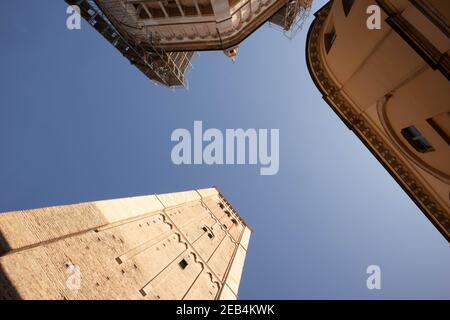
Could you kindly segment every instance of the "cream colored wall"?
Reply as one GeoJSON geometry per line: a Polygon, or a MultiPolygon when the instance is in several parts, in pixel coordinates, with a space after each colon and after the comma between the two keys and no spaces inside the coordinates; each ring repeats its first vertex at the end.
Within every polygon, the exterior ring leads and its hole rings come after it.
{"type": "MultiPolygon", "coordinates": [[[[342,1],[335,0],[322,32],[321,38],[334,25],[336,32],[336,39],[328,55],[322,47],[321,56],[324,66],[349,102],[368,120],[372,123],[396,152],[397,156],[405,160],[410,168],[419,176],[422,181],[448,210],[450,206],[449,193],[450,189],[449,180],[444,177],[432,173],[431,168],[446,174],[450,175],[450,147],[425,120],[442,112],[450,112],[450,84],[440,71],[432,69],[414,49],[383,20],[388,16],[382,11],[382,21],[381,30],[369,30],[366,26],[366,8],[370,5],[375,4],[375,0],[359,0],[355,2],[348,16],[343,15],[342,1]],[[412,125],[416,126],[436,150],[428,153],[421,153],[412,148],[400,133],[402,129],[412,125]],[[380,119],[380,105],[383,105],[387,94],[393,95],[385,105],[386,121],[380,119]],[[389,134],[386,129],[386,122],[393,128],[393,135],[389,134]],[[404,143],[403,147],[395,141],[397,139],[404,143]]],[[[450,48],[450,40],[407,0],[390,0],[403,16],[434,44],[442,52],[448,52],[450,48]]],[[[449,7],[441,3],[436,8],[449,7]]]]}
{"type": "MultiPolygon", "coordinates": [[[[227,290],[222,292],[239,243],[222,227],[223,221],[219,221],[209,208],[217,210],[217,203],[220,198],[216,188],[160,195],[110,200],[0,214],[0,234],[4,240],[0,260],[1,273],[6,276],[6,280],[0,276],[0,298],[45,299],[216,299],[220,297],[230,297],[227,290]],[[68,263],[80,266],[82,278],[80,290],[71,290],[66,286],[68,263]],[[201,228],[206,225],[213,230],[215,237],[211,240],[201,228]],[[178,265],[183,258],[189,263],[184,270],[178,265]]],[[[239,270],[233,270],[231,277],[240,277],[239,270]]],[[[237,295],[236,285],[233,294],[237,295]]],[[[239,259],[243,259],[240,252],[239,259]]]]}
{"type": "Polygon", "coordinates": [[[327,33],[331,28],[333,24],[336,29],[337,37],[328,55],[322,50],[322,58],[326,63],[330,72],[335,78],[336,82],[341,85],[345,84],[356,71],[365,58],[373,51],[377,43],[386,36],[387,28],[382,28],[380,32],[371,32],[366,28],[354,26],[365,26],[366,22],[366,7],[374,2],[370,0],[359,0],[355,1],[349,16],[345,17],[342,7],[341,0],[334,1],[332,10],[322,31],[327,33]]]}
{"type": "MultiPolygon", "coordinates": [[[[441,180],[437,179],[418,166],[412,161],[409,161],[404,164],[407,165],[409,170],[415,171],[418,176],[421,177],[422,181],[428,188],[428,192],[438,199],[443,206],[450,210],[449,203],[447,200],[449,185],[441,180]]],[[[400,152],[398,145],[392,140],[384,129],[378,113],[377,106],[374,104],[365,111],[364,114],[367,120],[373,125],[379,135],[382,136],[386,144],[390,146],[392,150],[396,150],[400,152]]]]}
{"type": "Polygon", "coordinates": [[[431,167],[443,172],[450,177],[450,147],[446,142],[426,120],[438,114],[445,112],[450,112],[450,87],[447,80],[441,73],[427,68],[394,92],[392,97],[386,105],[386,114],[389,122],[400,139],[404,139],[399,132],[404,128],[414,125],[431,144],[436,150],[432,152],[422,153],[417,152],[409,143],[404,144],[414,156],[418,157],[431,167]]]}
{"type": "Polygon", "coordinates": [[[232,291],[237,293],[238,291],[239,284],[241,279],[242,272],[245,259],[246,251],[242,246],[239,246],[233,261],[232,264],[229,275],[226,282],[229,287],[232,291]]]}
{"type": "MultiPolygon", "coordinates": [[[[450,48],[450,39],[435,25],[413,5],[410,5],[404,9],[402,13],[402,16],[422,33],[428,41],[430,41],[432,45],[442,53],[448,52],[450,48]]],[[[450,5],[447,4],[445,9],[450,10],[450,5]]],[[[445,2],[450,3],[446,0],[440,0],[441,2],[445,2]]],[[[443,11],[440,12],[444,13],[443,11]]]]}

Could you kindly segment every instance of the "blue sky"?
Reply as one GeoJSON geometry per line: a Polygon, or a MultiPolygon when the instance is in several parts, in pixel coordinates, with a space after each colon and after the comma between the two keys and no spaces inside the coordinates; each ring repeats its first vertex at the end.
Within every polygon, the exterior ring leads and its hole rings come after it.
{"type": "MultiPolygon", "coordinates": [[[[249,249],[239,295],[243,299],[359,298],[363,299],[398,298],[450,299],[450,248],[445,240],[358,139],[344,125],[321,98],[307,71],[304,54],[306,32],[313,16],[307,22],[304,30],[291,41],[270,27],[262,27],[241,45],[236,63],[232,63],[220,52],[201,52],[194,62],[194,69],[189,73],[190,89],[173,91],[153,84],[128,62],[98,34],[84,22],[80,31],[70,31],[65,28],[66,8],[64,1],[22,1],[20,11],[12,1],[4,3],[0,21],[2,48],[0,52],[0,211],[6,211],[147,194],[174,192],[217,185],[254,230],[249,249]],[[276,176],[259,176],[259,166],[209,166],[205,165],[175,166],[170,159],[172,131],[177,128],[193,129],[193,120],[202,120],[204,128],[280,128],[280,170],[276,176]],[[373,264],[381,266],[382,290],[366,289],[366,267],[373,264]]],[[[313,12],[325,2],[315,1],[313,12]]]]}

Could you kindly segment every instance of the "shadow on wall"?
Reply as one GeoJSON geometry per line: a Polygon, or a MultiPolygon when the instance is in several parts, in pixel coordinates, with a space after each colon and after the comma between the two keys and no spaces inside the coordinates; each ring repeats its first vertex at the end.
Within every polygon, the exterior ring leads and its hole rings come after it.
{"type": "Polygon", "coordinates": [[[3,267],[1,261],[2,256],[3,256],[12,249],[10,247],[0,230],[0,300],[15,300],[22,299],[18,293],[10,280],[3,267]]]}

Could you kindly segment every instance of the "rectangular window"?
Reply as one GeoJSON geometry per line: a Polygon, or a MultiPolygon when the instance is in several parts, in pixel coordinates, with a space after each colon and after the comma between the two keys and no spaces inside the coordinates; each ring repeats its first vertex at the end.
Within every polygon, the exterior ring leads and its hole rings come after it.
{"type": "Polygon", "coordinates": [[[184,259],[180,261],[179,264],[180,268],[184,270],[188,265],[187,261],[184,259]]]}
{"type": "Polygon", "coordinates": [[[450,112],[443,112],[431,118],[427,119],[427,121],[430,125],[442,138],[449,146],[450,144],[450,112]]]}
{"type": "Polygon", "coordinates": [[[423,137],[419,130],[414,126],[410,126],[401,130],[401,133],[403,136],[416,151],[423,153],[434,151],[434,150],[433,146],[429,143],[427,139],[423,137]]]}

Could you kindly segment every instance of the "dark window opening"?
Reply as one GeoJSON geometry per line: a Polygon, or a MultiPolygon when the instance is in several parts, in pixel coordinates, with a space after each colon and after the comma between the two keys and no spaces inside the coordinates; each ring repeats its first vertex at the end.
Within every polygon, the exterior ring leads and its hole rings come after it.
{"type": "Polygon", "coordinates": [[[332,46],[335,41],[336,37],[336,31],[334,25],[331,30],[329,32],[325,34],[325,39],[324,37],[325,43],[325,47],[326,53],[330,53],[329,52],[332,46]]]}
{"type": "Polygon", "coordinates": [[[233,224],[237,225],[238,224],[237,220],[233,218],[233,219],[230,220],[233,222],[233,224]]]}
{"type": "Polygon", "coordinates": [[[179,264],[180,268],[184,270],[188,265],[187,261],[184,259],[180,261],[179,264]]]}
{"type": "Polygon", "coordinates": [[[226,210],[225,213],[229,218],[231,216],[230,212],[226,210]]]}
{"type": "Polygon", "coordinates": [[[146,19],[150,19],[150,15],[149,17],[148,13],[146,9],[145,11],[144,4],[139,4],[136,6],[135,4],[136,11],[139,18],[144,20],[146,19]]]}
{"type": "Polygon", "coordinates": [[[182,15],[175,1],[169,1],[171,0],[164,2],[159,2],[162,3],[168,16],[171,17],[178,17],[182,16],[182,15]]]}
{"type": "Polygon", "coordinates": [[[348,16],[349,12],[350,12],[352,7],[354,3],[354,0],[342,0],[342,3],[345,16],[348,16]]]}
{"type": "Polygon", "coordinates": [[[419,130],[414,126],[410,126],[401,130],[401,133],[403,136],[414,149],[419,152],[424,153],[434,151],[434,150],[433,146],[429,143],[427,139],[423,137],[419,130]]]}
{"type": "Polygon", "coordinates": [[[208,231],[206,227],[204,227],[206,226],[202,227],[202,229],[205,233],[206,232],[208,231]]]}
{"type": "Polygon", "coordinates": [[[215,236],[211,233],[208,233],[208,237],[211,239],[215,238],[213,237],[215,236]]]}
{"type": "Polygon", "coordinates": [[[197,10],[196,10],[195,6],[187,6],[183,5],[180,1],[180,5],[186,16],[198,16],[197,10]]]}
{"type": "Polygon", "coordinates": [[[224,209],[224,205],[222,203],[218,203],[219,207],[222,209],[224,209]]]}
{"type": "Polygon", "coordinates": [[[202,3],[198,3],[198,6],[202,15],[214,15],[214,11],[210,2],[208,0],[208,2],[204,4],[202,3]]]}

